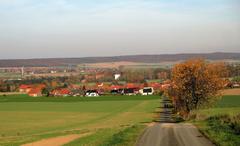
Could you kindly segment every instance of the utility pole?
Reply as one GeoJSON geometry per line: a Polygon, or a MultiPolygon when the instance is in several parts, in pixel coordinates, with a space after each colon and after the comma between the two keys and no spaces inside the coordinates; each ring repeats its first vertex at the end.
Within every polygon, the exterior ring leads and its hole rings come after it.
{"type": "Polygon", "coordinates": [[[21,70],[21,77],[23,80],[24,76],[24,67],[22,67],[21,70]]]}

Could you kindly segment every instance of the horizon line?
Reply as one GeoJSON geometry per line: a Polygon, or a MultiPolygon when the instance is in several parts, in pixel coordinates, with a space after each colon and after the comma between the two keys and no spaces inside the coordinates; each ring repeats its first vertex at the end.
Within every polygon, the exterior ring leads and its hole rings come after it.
{"type": "Polygon", "coordinates": [[[117,55],[101,56],[94,56],[72,57],[42,57],[36,58],[38,57],[34,58],[17,58],[1,59],[0,57],[0,60],[28,60],[33,60],[50,59],[71,59],[88,58],[101,58],[116,57],[133,56],[146,56],[163,55],[185,55],[192,54],[196,55],[201,54],[219,54],[223,53],[228,54],[240,53],[240,52],[232,52],[220,51],[217,51],[213,52],[202,52],[186,53],[167,53],[151,54],[132,54],[126,55],[128,54],[124,55],[117,55]]]}

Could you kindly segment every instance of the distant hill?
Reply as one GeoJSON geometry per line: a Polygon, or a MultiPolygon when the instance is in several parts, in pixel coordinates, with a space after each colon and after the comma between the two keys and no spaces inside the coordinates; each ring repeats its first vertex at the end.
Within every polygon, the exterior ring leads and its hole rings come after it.
{"type": "Polygon", "coordinates": [[[93,57],[73,58],[56,58],[36,59],[18,59],[0,60],[0,67],[23,67],[21,66],[30,67],[38,67],[57,66],[61,66],[74,65],[86,63],[91,63],[112,62],[116,62],[125,61],[129,62],[150,63],[157,63],[173,61],[177,61],[184,60],[192,58],[202,58],[212,60],[240,60],[240,53],[202,53],[198,54],[197,53],[193,54],[170,54],[150,55],[133,55],[123,56],[103,57],[93,57]]]}

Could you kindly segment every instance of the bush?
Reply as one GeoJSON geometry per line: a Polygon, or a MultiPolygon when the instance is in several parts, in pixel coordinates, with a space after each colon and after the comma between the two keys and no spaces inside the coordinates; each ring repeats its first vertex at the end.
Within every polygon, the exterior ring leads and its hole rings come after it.
{"type": "Polygon", "coordinates": [[[234,129],[235,133],[239,135],[240,135],[240,114],[237,115],[232,117],[231,120],[231,128],[234,129]]]}

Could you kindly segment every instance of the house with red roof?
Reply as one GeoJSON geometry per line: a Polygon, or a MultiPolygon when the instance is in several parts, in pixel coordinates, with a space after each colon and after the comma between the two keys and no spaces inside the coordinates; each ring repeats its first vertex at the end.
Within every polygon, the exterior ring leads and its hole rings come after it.
{"type": "Polygon", "coordinates": [[[155,90],[160,90],[162,85],[161,84],[156,82],[151,82],[153,83],[148,83],[148,86],[153,88],[155,90]]]}
{"type": "Polygon", "coordinates": [[[110,88],[110,93],[113,94],[123,94],[124,86],[120,85],[111,85],[110,88]]]}
{"type": "Polygon", "coordinates": [[[58,88],[60,89],[56,89],[50,92],[52,93],[49,93],[53,96],[68,96],[72,93],[71,92],[68,88],[58,88]]]}
{"type": "Polygon", "coordinates": [[[23,84],[19,86],[19,92],[24,93],[26,93],[30,95],[31,96],[41,96],[42,89],[46,87],[47,86],[43,84],[39,84],[33,85],[34,84],[29,85],[25,84],[23,84]]]}
{"type": "Polygon", "coordinates": [[[29,85],[23,84],[19,86],[19,92],[24,93],[26,93],[30,92],[31,88],[32,90],[32,85],[29,85]]]}
{"type": "Polygon", "coordinates": [[[124,87],[120,85],[112,85],[110,86],[111,90],[117,90],[125,88],[124,87]]]}
{"type": "Polygon", "coordinates": [[[140,89],[140,85],[132,83],[129,83],[125,84],[124,88],[123,93],[127,95],[134,95],[138,94],[140,89]]]}
{"type": "Polygon", "coordinates": [[[46,85],[42,84],[30,85],[26,85],[22,84],[24,85],[20,85],[19,90],[20,92],[25,93],[26,93],[30,96],[36,97],[38,96],[42,96],[42,91],[44,87],[45,89],[46,85]]]}
{"type": "Polygon", "coordinates": [[[29,96],[35,97],[42,96],[42,89],[40,88],[32,88],[28,93],[29,96]]]}

